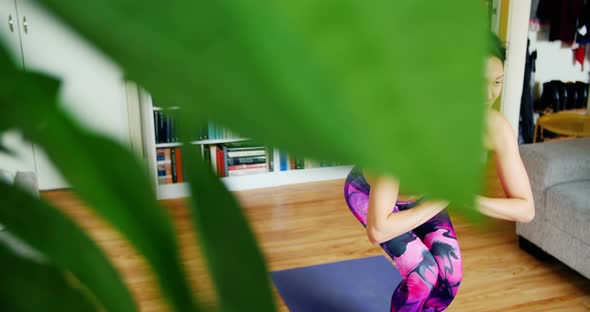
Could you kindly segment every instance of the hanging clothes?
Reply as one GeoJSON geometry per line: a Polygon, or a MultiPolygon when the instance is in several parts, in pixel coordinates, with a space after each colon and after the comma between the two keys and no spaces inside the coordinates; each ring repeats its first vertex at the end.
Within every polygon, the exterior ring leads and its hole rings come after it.
{"type": "Polygon", "coordinates": [[[586,1],[578,22],[575,40],[578,46],[574,50],[574,56],[577,62],[581,64],[582,70],[583,72],[584,68],[584,63],[586,52],[586,46],[590,41],[590,1],[586,1]]]}
{"type": "Polygon", "coordinates": [[[577,31],[578,21],[581,17],[584,10],[584,0],[567,0],[563,1],[559,0],[540,0],[537,9],[537,16],[540,21],[545,24],[550,24],[549,40],[551,41],[560,40],[567,43],[573,43],[577,31]]]}
{"type": "Polygon", "coordinates": [[[539,0],[532,0],[531,3],[531,7],[529,19],[529,32],[536,32],[540,30],[541,24],[537,15],[537,9],[539,6],[539,0]]]}
{"type": "Polygon", "coordinates": [[[574,55],[575,59],[581,66],[582,72],[584,69],[584,63],[586,52],[586,45],[584,44],[585,45],[580,45],[575,49],[574,50],[574,55]]]}
{"type": "Polygon", "coordinates": [[[576,43],[582,45],[590,43],[590,1],[586,1],[583,9],[578,21],[576,37],[576,43]]]}
{"type": "Polygon", "coordinates": [[[520,143],[532,143],[534,134],[534,118],[533,114],[534,110],[533,105],[534,75],[537,52],[530,53],[529,48],[530,40],[527,40],[527,44],[525,68],[524,77],[523,90],[521,98],[519,129],[520,143]]]}

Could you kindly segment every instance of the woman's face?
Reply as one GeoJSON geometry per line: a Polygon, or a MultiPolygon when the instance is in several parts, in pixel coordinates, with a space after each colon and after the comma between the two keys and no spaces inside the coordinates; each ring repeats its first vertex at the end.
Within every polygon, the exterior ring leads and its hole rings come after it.
{"type": "Polygon", "coordinates": [[[497,57],[490,57],[487,59],[486,70],[486,79],[487,93],[486,104],[489,109],[492,106],[497,98],[498,98],[502,91],[504,76],[504,70],[502,61],[497,57]]]}

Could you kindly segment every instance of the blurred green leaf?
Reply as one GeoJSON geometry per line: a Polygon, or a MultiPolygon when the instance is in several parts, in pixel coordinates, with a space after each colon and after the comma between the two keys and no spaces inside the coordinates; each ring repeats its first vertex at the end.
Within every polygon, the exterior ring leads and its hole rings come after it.
{"type": "MultiPolygon", "coordinates": [[[[200,150],[184,148],[184,163],[186,167],[186,173],[190,184],[192,207],[191,216],[199,237],[202,248],[206,257],[213,281],[216,287],[221,311],[246,311],[269,312],[276,310],[266,267],[263,258],[252,231],[237,201],[219,179],[201,159],[200,150]]],[[[195,133],[189,130],[185,133],[195,133]]]]}
{"type": "MultiPolygon", "coordinates": [[[[72,272],[98,299],[108,311],[117,311],[126,312],[137,311],[131,295],[122,281],[120,276],[100,249],[81,229],[58,210],[43,201],[34,198],[30,195],[15,187],[10,187],[0,182],[0,221],[9,231],[43,254],[48,256],[53,262],[62,268],[72,272]]],[[[21,288],[21,292],[27,292],[25,288],[21,288]]]]}
{"type": "Polygon", "coordinates": [[[86,312],[99,311],[98,307],[92,302],[80,287],[74,284],[72,279],[67,277],[56,267],[47,263],[40,263],[28,258],[21,257],[13,252],[9,246],[4,245],[4,241],[0,240],[0,267],[2,267],[2,278],[0,278],[0,311],[23,312],[53,311],[68,312],[86,312]]]}
{"type": "Polygon", "coordinates": [[[141,166],[130,151],[110,140],[79,127],[59,108],[55,100],[58,83],[54,80],[37,74],[19,72],[14,67],[0,68],[0,102],[2,106],[0,117],[0,124],[16,126],[22,130],[25,138],[40,145],[63,175],[74,187],[75,192],[93,209],[103,216],[129,239],[146,258],[156,274],[162,291],[177,311],[199,311],[186,280],[180,260],[178,247],[171,221],[164,208],[156,201],[154,192],[145,168],[141,166]]]}
{"type": "MultiPolygon", "coordinates": [[[[332,159],[345,163],[354,163],[373,170],[395,174],[406,188],[414,192],[453,200],[462,203],[471,203],[481,187],[481,140],[483,113],[483,59],[487,37],[483,8],[478,1],[470,1],[302,0],[253,2],[242,0],[218,1],[194,1],[184,0],[171,2],[127,0],[92,0],[88,1],[42,0],[45,4],[122,65],[128,77],[137,81],[164,103],[183,106],[185,113],[193,116],[195,122],[213,120],[229,126],[237,132],[283,149],[317,159],[332,159]]],[[[462,214],[475,213],[472,209],[462,209],[462,214]]]]}
{"type": "MultiPolygon", "coordinates": [[[[42,0],[48,6],[123,66],[128,77],[138,82],[164,103],[183,106],[183,112],[196,124],[211,120],[227,125],[239,133],[285,150],[317,159],[332,159],[396,175],[407,189],[434,197],[444,197],[462,204],[471,203],[474,195],[480,191],[481,168],[480,163],[483,107],[482,66],[486,36],[481,4],[473,1],[409,1],[295,0],[254,4],[250,1],[195,1],[183,0],[166,3],[150,0],[92,0],[86,1],[42,0]]],[[[82,197],[123,232],[146,257],[157,273],[163,290],[178,311],[189,311],[195,308],[179,262],[176,243],[169,219],[156,203],[145,172],[134,162],[129,152],[105,139],[81,129],[58,109],[40,105],[55,95],[50,87],[38,88],[42,80],[22,77],[12,80],[2,72],[0,78],[10,89],[0,91],[0,101],[9,107],[7,115],[0,116],[0,129],[15,126],[25,128],[27,137],[43,146],[50,157],[82,197]]],[[[188,162],[193,189],[196,218],[201,217],[200,226],[221,214],[210,207],[222,207],[229,217],[200,229],[215,280],[226,310],[235,310],[243,297],[233,292],[251,287],[247,279],[258,275],[253,284],[260,290],[244,292],[253,296],[244,304],[264,310],[273,308],[268,304],[268,282],[261,278],[264,266],[249,229],[235,201],[195,158],[188,162]],[[232,252],[215,243],[226,237],[235,237],[245,244],[242,263],[226,271],[232,252]]],[[[476,214],[471,209],[461,208],[464,214],[476,214]]]]}
{"type": "Polygon", "coordinates": [[[0,141],[0,153],[4,153],[4,154],[13,156],[16,154],[13,151],[7,148],[3,145],[2,145],[0,141]]]}

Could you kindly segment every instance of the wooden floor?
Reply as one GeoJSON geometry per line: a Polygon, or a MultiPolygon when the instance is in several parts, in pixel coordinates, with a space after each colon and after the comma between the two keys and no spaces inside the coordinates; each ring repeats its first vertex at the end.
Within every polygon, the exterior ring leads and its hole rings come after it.
{"type": "MultiPolygon", "coordinates": [[[[464,279],[457,297],[447,311],[590,311],[590,281],[556,261],[543,262],[518,249],[513,223],[493,221],[484,227],[474,226],[455,216],[453,220],[464,258],[464,279]]],[[[368,241],[362,227],[349,211],[343,198],[343,180],[332,181],[242,192],[236,194],[242,204],[260,242],[270,270],[279,270],[382,254],[380,248],[371,245],[368,241]]],[[[98,242],[106,251],[122,274],[135,297],[142,311],[163,311],[167,310],[160,297],[152,276],[146,268],[146,264],[122,238],[67,191],[56,191],[43,194],[76,219],[98,242]]],[[[176,223],[182,247],[183,258],[197,292],[211,303],[215,300],[209,284],[189,222],[189,218],[183,200],[165,201],[176,223]]],[[[281,312],[288,310],[277,295],[281,312]]]]}

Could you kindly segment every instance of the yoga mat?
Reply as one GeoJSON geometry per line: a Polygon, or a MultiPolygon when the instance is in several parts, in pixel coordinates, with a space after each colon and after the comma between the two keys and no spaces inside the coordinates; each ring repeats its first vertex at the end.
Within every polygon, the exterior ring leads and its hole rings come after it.
{"type": "Polygon", "coordinates": [[[295,312],[360,312],[383,312],[389,310],[391,297],[393,291],[401,281],[401,276],[398,270],[383,256],[371,257],[351,260],[272,272],[270,277],[290,311],[295,312]]]}

